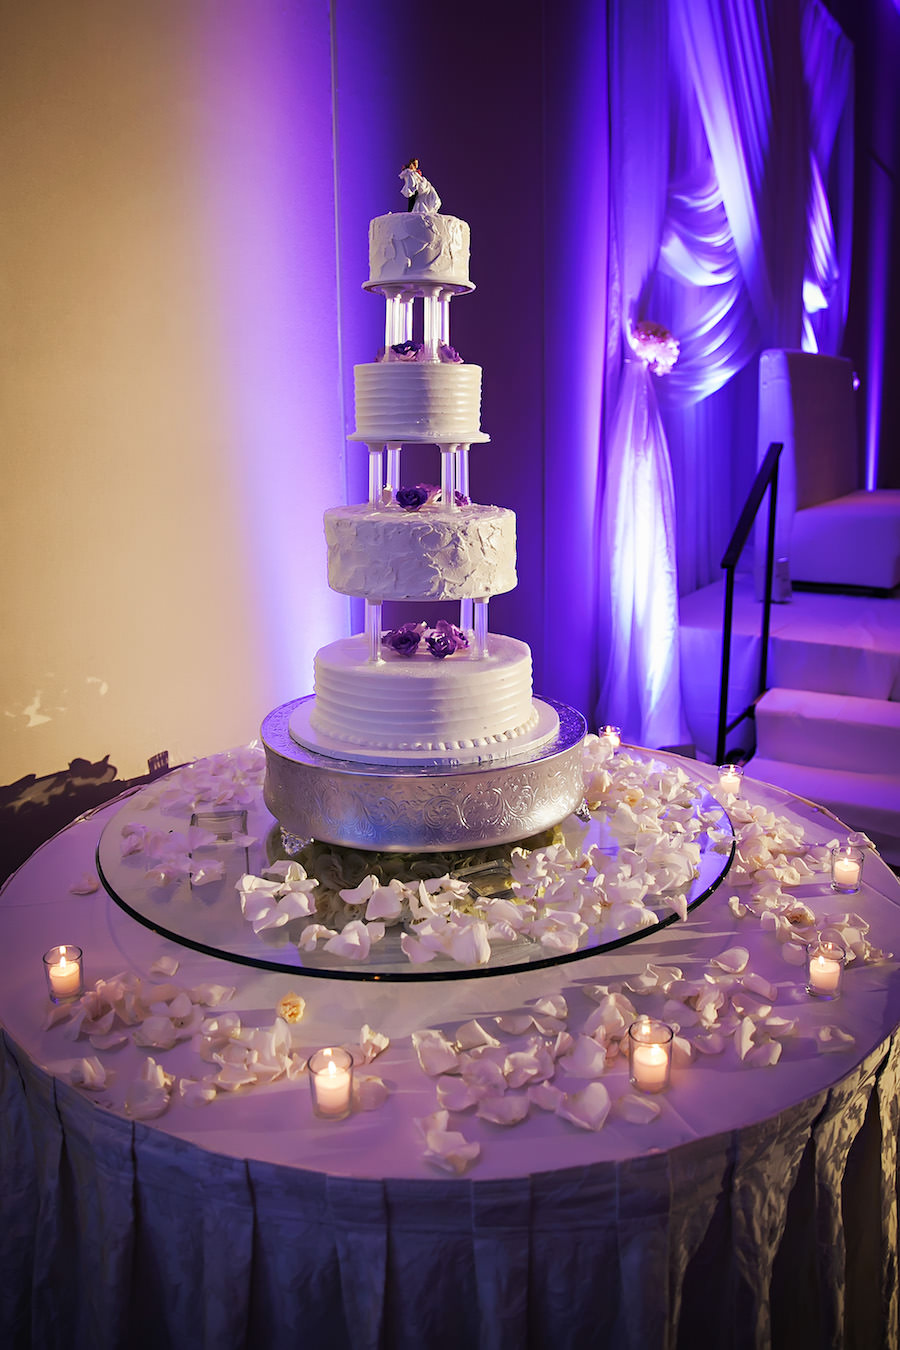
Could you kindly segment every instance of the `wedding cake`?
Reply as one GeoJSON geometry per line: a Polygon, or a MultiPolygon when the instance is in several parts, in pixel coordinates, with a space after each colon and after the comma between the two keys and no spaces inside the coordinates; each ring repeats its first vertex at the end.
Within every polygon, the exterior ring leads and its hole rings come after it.
{"type": "Polygon", "coordinates": [[[324,512],[329,587],[365,602],[365,630],[321,647],[314,661],[314,693],[270,712],[261,729],[267,756],[266,802],[285,832],[363,847],[426,851],[520,838],[561,820],[583,801],[581,745],[586,729],[580,713],[533,695],[531,651],[526,643],[488,629],[488,602],[517,586],[515,517],[511,509],[470,500],[469,449],[490,440],[481,427],[481,367],[463,361],[450,344],[450,301],[474,289],[469,277],[469,226],[440,212],[440,200],[413,163],[402,174],[412,210],[379,216],[370,223],[368,290],[385,301],[384,345],[376,360],[354,367],[356,429],[350,439],[367,446],[369,500],[324,512]],[[441,465],[434,484],[403,482],[403,446],[434,445],[441,465]],[[383,622],[383,604],[396,601],[415,602],[421,616],[394,629],[383,622]],[[459,607],[452,619],[435,617],[431,607],[448,601],[459,607]]]}
{"type": "Polygon", "coordinates": [[[378,217],[370,225],[368,290],[384,295],[386,306],[385,347],[378,361],[354,367],[356,429],[351,439],[367,443],[370,460],[369,502],[328,509],[324,518],[330,588],[366,601],[368,631],[328,644],[315,657],[315,699],[294,712],[290,730],[296,741],[327,756],[376,763],[479,763],[522,753],[548,741],[559,730],[557,713],[533,696],[531,652],[523,641],[487,632],[487,601],[516,586],[515,515],[507,508],[473,503],[468,496],[469,445],[489,441],[480,424],[481,368],[463,363],[448,342],[450,296],[473,289],[468,275],[469,227],[457,218],[415,211],[378,217]],[[381,604],[395,600],[459,602],[459,622],[422,620],[385,633],[381,623],[381,604]],[[442,459],[440,485],[401,485],[403,444],[436,444],[442,459]]]}

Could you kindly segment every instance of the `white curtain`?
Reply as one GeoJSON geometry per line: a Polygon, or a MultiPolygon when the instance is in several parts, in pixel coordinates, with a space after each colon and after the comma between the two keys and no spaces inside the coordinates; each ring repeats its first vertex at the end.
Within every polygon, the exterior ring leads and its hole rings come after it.
{"type": "Polygon", "coordinates": [[[720,576],[720,558],[756,469],[756,355],[766,346],[798,348],[805,331],[824,349],[839,343],[846,314],[850,239],[848,101],[852,96],[852,48],[816,0],[612,0],[610,169],[618,285],[611,287],[610,328],[618,341],[608,429],[600,559],[607,600],[609,654],[597,720],[621,725],[626,739],[648,745],[678,744],[686,738],[680,706],[677,597],[720,576]],[[654,387],[654,377],[622,353],[621,331],[640,317],[660,322],[681,340],[681,354],[673,373],[654,387]],[[816,310],[804,316],[804,299],[816,310]]]}
{"type": "Polygon", "coordinates": [[[668,0],[644,0],[637,5],[615,0],[611,7],[610,69],[611,119],[610,174],[614,239],[611,251],[619,283],[611,288],[610,324],[618,358],[618,378],[612,393],[599,550],[610,658],[601,689],[598,720],[620,725],[626,740],[647,745],[679,744],[684,738],[680,707],[674,496],[667,443],[649,368],[630,351],[622,336],[643,315],[657,261],[665,212],[668,168],[668,0]]]}

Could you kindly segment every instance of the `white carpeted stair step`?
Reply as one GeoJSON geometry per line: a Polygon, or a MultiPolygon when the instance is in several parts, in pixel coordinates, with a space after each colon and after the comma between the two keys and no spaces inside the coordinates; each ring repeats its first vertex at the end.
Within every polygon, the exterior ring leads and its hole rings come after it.
{"type": "MultiPolygon", "coordinates": [[[[861,831],[869,836],[889,864],[900,868],[900,838],[897,833],[900,816],[900,775],[880,775],[817,767],[778,760],[754,757],[746,767],[747,776],[778,787],[825,808],[851,829],[861,831]]],[[[841,838],[841,832],[836,828],[835,835],[841,838]]]]}
{"type": "Polygon", "coordinates": [[[757,777],[765,777],[756,770],[758,760],[775,761],[865,775],[895,778],[900,787],[900,702],[795,689],[773,688],[764,693],[756,708],[757,747],[751,772],[757,777]]]}
{"type": "Polygon", "coordinates": [[[890,864],[900,864],[900,702],[774,687],[760,699],[756,713],[757,751],[747,767],[748,776],[780,787],[825,807],[851,828],[868,833],[890,864]]]}

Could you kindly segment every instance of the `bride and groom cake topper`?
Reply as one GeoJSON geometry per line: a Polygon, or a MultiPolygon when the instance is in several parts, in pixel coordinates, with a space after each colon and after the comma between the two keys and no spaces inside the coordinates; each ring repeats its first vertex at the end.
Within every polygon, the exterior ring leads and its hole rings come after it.
{"type": "Polygon", "coordinates": [[[422,214],[433,214],[440,210],[441,200],[435,189],[419,170],[417,158],[412,158],[400,172],[402,183],[401,192],[408,200],[407,211],[422,214]]]}

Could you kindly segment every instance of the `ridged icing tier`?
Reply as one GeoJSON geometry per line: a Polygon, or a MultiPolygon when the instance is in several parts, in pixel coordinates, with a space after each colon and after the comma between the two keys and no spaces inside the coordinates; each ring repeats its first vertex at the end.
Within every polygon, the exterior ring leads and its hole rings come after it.
{"type": "Polygon", "coordinates": [[[471,648],[440,660],[423,651],[407,658],[385,648],[383,661],[371,663],[364,635],[341,639],[322,648],[315,658],[315,702],[310,721],[313,732],[323,738],[333,754],[335,746],[376,756],[381,752],[412,752],[423,757],[446,752],[476,752],[524,737],[536,726],[538,714],[532,699],[532,673],[530,648],[518,639],[491,634],[486,656],[477,658],[471,648]]]}
{"type": "Polygon", "coordinates": [[[453,216],[412,212],[399,212],[377,217],[369,223],[369,287],[401,282],[412,283],[438,283],[468,290],[474,289],[469,278],[470,231],[467,223],[453,216]]]}
{"type": "Polygon", "coordinates": [[[451,510],[435,504],[410,513],[393,504],[372,509],[368,504],[331,508],[325,512],[324,522],[328,553],[328,584],[334,591],[376,602],[390,600],[453,600],[488,597],[512,590],[516,584],[515,514],[507,509],[489,505],[471,505],[451,510]]]}
{"type": "Polygon", "coordinates": [[[357,429],[351,439],[375,444],[389,442],[439,444],[469,444],[490,440],[480,429],[482,367],[461,363],[426,363],[397,361],[363,364],[354,367],[355,401],[357,429]]]}

